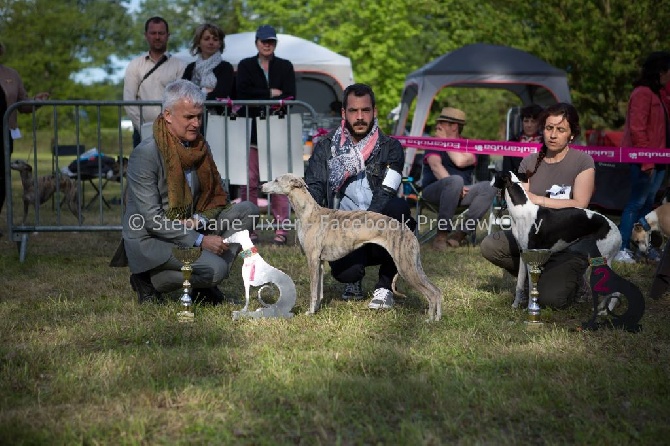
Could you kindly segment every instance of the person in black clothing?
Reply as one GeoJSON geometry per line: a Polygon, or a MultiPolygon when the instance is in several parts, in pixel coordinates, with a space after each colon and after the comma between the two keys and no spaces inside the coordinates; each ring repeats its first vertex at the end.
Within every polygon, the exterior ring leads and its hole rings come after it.
{"type": "MultiPolygon", "coordinates": [[[[241,60],[238,65],[237,78],[237,98],[241,100],[267,100],[296,99],[296,82],[294,68],[290,61],[278,57],[274,54],[277,44],[277,37],[275,29],[269,25],[262,25],[256,31],[255,42],[258,53],[254,56],[241,60]]],[[[257,205],[258,187],[260,179],[258,162],[257,133],[255,119],[252,123],[250,141],[251,147],[249,159],[249,189],[245,186],[240,187],[240,196],[257,205]]],[[[272,213],[277,222],[283,222],[287,220],[289,211],[288,200],[285,196],[276,195],[272,197],[272,213]]],[[[278,245],[286,245],[286,231],[280,228],[275,231],[274,243],[278,245]]],[[[264,107],[253,107],[248,110],[248,116],[252,118],[258,116],[264,107]]],[[[256,238],[254,233],[251,238],[256,238]]]]}
{"type": "MultiPolygon", "coordinates": [[[[346,88],[343,95],[342,121],[340,126],[322,138],[316,143],[305,173],[305,180],[310,193],[319,205],[333,209],[348,210],[364,210],[381,213],[404,223],[413,231],[416,226],[407,201],[397,196],[404,159],[404,151],[399,141],[382,133],[378,126],[374,92],[367,84],[355,84],[346,88]]],[[[357,300],[365,298],[360,284],[367,266],[380,265],[378,280],[369,305],[369,309],[390,309],[393,304],[392,282],[397,270],[392,258],[384,248],[374,244],[367,244],[340,259],[330,263],[331,273],[335,279],[346,284],[341,298],[357,300]]]]}
{"type": "Polygon", "coordinates": [[[196,61],[188,64],[183,74],[183,78],[191,81],[200,87],[206,95],[206,100],[215,100],[219,98],[232,98],[235,90],[233,66],[229,62],[222,60],[221,54],[225,47],[225,34],[221,28],[213,24],[206,23],[201,25],[196,29],[191,48],[191,53],[196,56],[196,61]]]}

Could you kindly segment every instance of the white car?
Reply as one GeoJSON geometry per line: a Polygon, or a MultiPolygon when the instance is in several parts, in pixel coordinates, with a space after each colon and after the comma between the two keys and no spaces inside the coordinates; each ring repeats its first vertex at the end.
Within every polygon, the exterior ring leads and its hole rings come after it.
{"type": "Polygon", "coordinates": [[[120,126],[122,130],[133,131],[133,126],[132,121],[128,118],[122,118],[120,122],[120,126]]]}

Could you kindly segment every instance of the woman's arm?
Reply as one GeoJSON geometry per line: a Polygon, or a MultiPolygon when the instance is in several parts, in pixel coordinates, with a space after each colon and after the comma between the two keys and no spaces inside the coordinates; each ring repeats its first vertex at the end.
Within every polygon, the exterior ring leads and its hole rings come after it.
{"type": "Polygon", "coordinates": [[[587,208],[590,202],[595,186],[595,168],[589,168],[579,173],[575,179],[572,194],[572,198],[568,199],[554,199],[528,192],[529,197],[534,204],[549,208],[557,209],[570,207],[587,208]]]}

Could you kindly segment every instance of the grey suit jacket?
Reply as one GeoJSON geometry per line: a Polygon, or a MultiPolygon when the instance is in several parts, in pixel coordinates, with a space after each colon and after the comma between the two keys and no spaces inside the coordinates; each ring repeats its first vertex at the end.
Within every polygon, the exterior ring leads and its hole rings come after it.
{"type": "MultiPolygon", "coordinates": [[[[133,149],[128,162],[127,178],[128,190],[127,201],[123,223],[123,238],[130,271],[135,274],[150,270],[166,262],[170,258],[172,249],[177,243],[193,247],[199,233],[191,229],[186,229],[178,222],[168,220],[165,215],[168,205],[167,173],[163,159],[152,136],[133,149]]],[[[197,175],[193,174],[192,179],[194,184],[193,191],[199,191],[197,175]]],[[[198,197],[194,197],[194,203],[198,197]]]]}

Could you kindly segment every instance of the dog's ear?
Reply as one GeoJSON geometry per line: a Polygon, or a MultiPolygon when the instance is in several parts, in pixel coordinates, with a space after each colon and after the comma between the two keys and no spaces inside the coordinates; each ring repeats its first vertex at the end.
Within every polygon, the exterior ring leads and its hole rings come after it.
{"type": "Polygon", "coordinates": [[[507,183],[507,181],[509,178],[509,172],[497,172],[492,179],[490,184],[494,187],[499,189],[503,189],[507,183]]]}
{"type": "Polygon", "coordinates": [[[301,178],[296,176],[292,176],[290,179],[289,183],[292,188],[297,189],[302,188],[306,188],[306,184],[304,180],[301,178]]]}
{"type": "Polygon", "coordinates": [[[518,172],[516,175],[519,180],[524,183],[528,182],[528,178],[526,173],[524,172],[518,172]]]}

